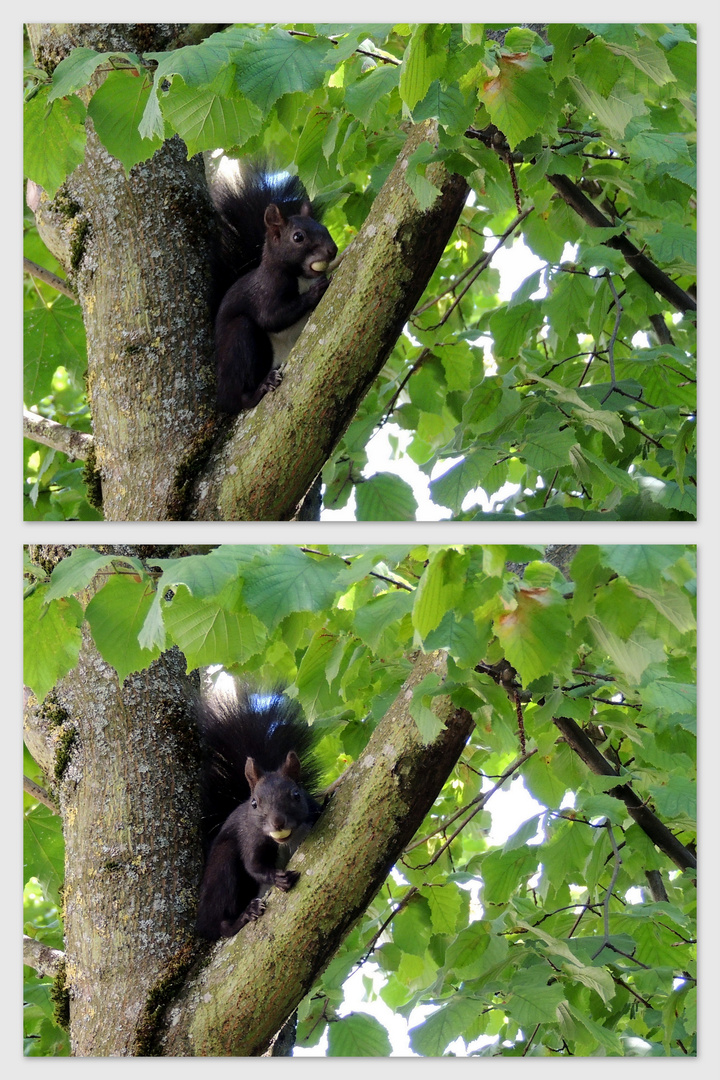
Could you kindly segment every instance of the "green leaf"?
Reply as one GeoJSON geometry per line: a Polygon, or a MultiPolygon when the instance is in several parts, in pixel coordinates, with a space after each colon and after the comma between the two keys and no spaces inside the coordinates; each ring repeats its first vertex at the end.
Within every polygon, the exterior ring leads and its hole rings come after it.
{"type": "Polygon", "coordinates": [[[155,594],[149,583],[126,574],[113,574],[105,585],[88,603],[85,614],[98,650],[104,659],[116,669],[121,684],[129,674],[144,669],[161,654],[159,648],[148,650],[141,647],[138,638],[147,616],[155,594]]]}
{"type": "Polygon", "coordinates": [[[553,589],[540,588],[531,590],[519,589],[516,593],[517,607],[497,617],[494,626],[505,656],[520,674],[524,686],[549,671],[556,673],[568,663],[563,656],[558,657],[558,646],[564,639],[570,628],[569,612],[563,599],[553,589]]]}
{"type": "Polygon", "coordinates": [[[31,877],[37,878],[46,896],[57,906],[61,905],[60,892],[64,876],[64,845],[60,818],[44,805],[39,804],[24,814],[23,841],[24,875],[26,881],[31,877]]]}
{"type": "Polygon", "coordinates": [[[35,96],[24,105],[24,174],[43,188],[52,198],[66,178],[84,159],[86,136],[84,124],[86,109],[82,102],[74,96],[50,102],[48,88],[41,88],[35,96]]]}
{"type": "Polygon", "coordinates": [[[660,709],[673,716],[695,716],[697,705],[697,686],[690,684],[685,684],[661,678],[656,678],[643,691],[643,702],[645,706],[660,709]]]}
{"type": "Polygon", "coordinates": [[[641,629],[637,630],[625,640],[606,630],[595,617],[590,616],[587,620],[597,644],[606,652],[618,669],[632,684],[639,685],[645,670],[652,662],[661,662],[664,658],[664,647],[662,642],[650,636],[641,629]]]}
{"type": "Polygon", "coordinates": [[[53,378],[59,366],[64,367],[75,382],[79,384],[87,364],[85,334],[81,308],[67,297],[60,296],[49,305],[41,305],[24,311],[24,371],[23,384],[25,401],[29,404],[38,403],[53,391],[53,378]]]}
{"type": "Polygon", "coordinates": [[[626,58],[640,70],[659,85],[674,81],[675,77],[670,69],[664,51],[646,38],[642,38],[632,46],[608,43],[609,50],[616,55],[626,58]]]}
{"type": "Polygon", "coordinates": [[[454,550],[439,550],[432,555],[415,592],[412,614],[413,624],[421,638],[425,638],[427,634],[438,626],[448,610],[452,609],[462,594],[463,582],[458,573],[460,558],[454,550]]]}
{"type": "Polygon", "coordinates": [[[495,354],[499,357],[511,358],[516,356],[520,349],[528,340],[532,340],[535,331],[539,329],[543,321],[542,307],[538,301],[527,300],[523,303],[498,309],[490,319],[489,324],[495,345],[495,354]]]}
{"type": "Polygon", "coordinates": [[[438,933],[453,933],[457,930],[459,921],[465,909],[461,891],[455,883],[449,882],[428,889],[425,893],[429,905],[433,930],[438,933]]]}
{"type": "Polygon", "coordinates": [[[491,938],[491,925],[486,922],[475,921],[460,931],[454,941],[449,945],[446,957],[446,963],[448,970],[455,972],[461,972],[464,979],[473,979],[479,977],[487,966],[486,954],[491,938]]]}
{"type": "Polygon", "coordinates": [[[115,557],[111,555],[103,555],[91,548],[81,547],[76,547],[68,556],[60,561],[53,569],[46,595],[46,601],[75,594],[85,589],[99,571],[107,567],[112,567],[115,557]]]}
{"type": "Polygon", "coordinates": [[[151,91],[149,83],[135,73],[109,72],[103,83],[93,96],[88,107],[88,114],[92,119],[97,135],[110,154],[122,162],[127,175],[134,165],[149,159],[162,144],[162,138],[157,137],[150,139],[141,137],[138,128],[151,91]]]}
{"type": "Polygon", "coordinates": [[[385,65],[374,68],[363,74],[354,82],[349,84],[345,93],[345,105],[349,112],[364,124],[369,124],[374,110],[378,102],[391,93],[399,85],[400,71],[398,67],[391,65],[385,65]]]}
{"type": "Polygon", "coordinates": [[[53,72],[51,89],[49,95],[49,100],[66,97],[87,86],[98,67],[112,59],[116,58],[138,60],[133,54],[99,52],[93,49],[84,47],[74,47],[66,57],[62,59],[53,72]]]}
{"type": "Polygon", "coordinates": [[[388,592],[372,598],[354,613],[355,630],[363,641],[373,650],[377,650],[385,631],[392,628],[406,615],[412,611],[414,600],[414,593],[403,589],[392,592],[388,592]]]}
{"type": "Polygon", "coordinates": [[[536,849],[524,847],[507,852],[498,850],[491,852],[482,859],[483,903],[494,905],[506,903],[520,882],[530,877],[537,869],[539,858],[536,849]]]}
{"type": "Polygon", "coordinates": [[[445,87],[437,78],[432,83],[423,100],[416,105],[413,111],[413,118],[417,123],[432,117],[437,118],[440,125],[453,133],[464,132],[472,122],[476,106],[474,101],[465,97],[457,85],[452,84],[445,87]]]}
{"type": "Polygon", "coordinates": [[[511,148],[541,129],[550,112],[553,89],[547,67],[541,58],[533,53],[498,57],[498,73],[485,81],[479,92],[480,100],[484,103],[493,122],[506,136],[511,148]]]}
{"type": "Polygon", "coordinates": [[[631,93],[621,82],[617,83],[609,95],[605,97],[585,85],[578,77],[570,76],[569,81],[580,103],[596,116],[601,126],[607,129],[611,137],[622,140],[628,125],[633,118],[643,115],[648,111],[642,95],[631,93]]]}
{"type": "Polygon", "coordinates": [[[318,611],[330,605],[338,591],[337,577],[343,566],[342,561],[333,557],[316,559],[295,547],[286,546],[273,549],[272,553],[259,553],[244,571],[244,586],[242,596],[249,609],[270,629],[274,629],[286,616],[295,611],[318,611]]]}
{"type": "Polygon", "coordinates": [[[326,72],[334,66],[332,62],[327,60],[327,44],[325,40],[293,36],[276,27],[260,41],[248,41],[236,56],[238,88],[241,94],[247,95],[265,114],[282,95],[298,92],[308,93],[322,85],[326,72]]]}
{"type": "Polygon", "coordinates": [[[447,56],[443,47],[449,35],[450,26],[439,24],[419,24],[414,30],[404,56],[400,74],[399,87],[401,98],[411,110],[427,94],[432,82],[441,76],[446,66],[447,56]]]}
{"type": "Polygon", "coordinates": [[[241,146],[260,131],[263,119],[262,110],[246,98],[238,96],[234,91],[224,95],[216,85],[205,89],[186,85],[180,80],[176,79],[161,103],[163,117],[186,143],[189,155],[220,147],[241,146]]]}
{"type": "Polygon", "coordinates": [[[395,917],[392,922],[392,928],[393,942],[404,951],[413,955],[422,956],[427,948],[432,928],[430,918],[430,910],[427,900],[422,896],[415,895],[395,917]]]}
{"type": "Polygon", "coordinates": [[[680,545],[663,545],[653,544],[600,546],[599,550],[602,558],[603,564],[610,567],[634,585],[653,588],[657,585],[659,578],[666,578],[668,569],[684,556],[684,548],[680,545]]]}
{"type": "Polygon", "coordinates": [[[539,472],[568,465],[570,449],[577,444],[577,438],[573,429],[569,427],[559,431],[553,426],[551,414],[547,416],[548,428],[541,428],[541,423],[529,425],[525,432],[526,441],[522,447],[522,456],[530,466],[539,472]]]}
{"type": "Polygon", "coordinates": [[[695,629],[696,621],[690,602],[689,596],[683,591],[669,583],[663,583],[662,589],[647,588],[637,584],[631,586],[633,593],[640,597],[648,599],[656,609],[663,616],[682,633],[686,633],[695,629]]]}
{"type": "Polygon", "coordinates": [[[41,701],[60,678],[64,677],[77,664],[81,643],[82,608],[73,597],[65,598],[46,603],[46,585],[39,585],[31,595],[25,598],[23,606],[24,623],[23,672],[24,681],[41,701]]]}
{"type": "Polygon", "coordinates": [[[430,482],[429,487],[432,498],[436,504],[447,507],[457,514],[460,510],[466,495],[475,488],[482,486],[483,481],[494,464],[497,456],[496,450],[491,447],[477,446],[461,460],[436,479],[430,482]]]}
{"type": "Polygon", "coordinates": [[[543,302],[543,307],[560,339],[564,340],[573,332],[582,328],[583,321],[587,319],[588,308],[595,296],[596,284],[593,279],[581,273],[559,273],[554,280],[550,297],[543,302]]]}
{"type": "Polygon", "coordinates": [[[401,520],[414,521],[417,509],[417,503],[411,487],[407,482],[389,472],[380,472],[356,485],[357,521],[388,521],[401,520]]]}
{"type": "Polygon", "coordinates": [[[537,1023],[552,1023],[558,1021],[557,1009],[565,999],[564,988],[557,982],[553,982],[549,985],[549,973],[546,968],[533,967],[527,970],[517,971],[511,983],[511,995],[505,1003],[505,1010],[523,1028],[531,1032],[537,1023]]]}
{"type": "Polygon", "coordinates": [[[594,1046],[598,1045],[607,1048],[614,1056],[623,1056],[622,1045],[618,1036],[614,1031],[606,1029],[603,1025],[596,1022],[583,1010],[577,1008],[569,1002],[563,1002],[560,1008],[561,1018],[569,1014],[576,1023],[586,1030],[591,1039],[590,1045],[594,1046]]]}
{"type": "Polygon", "coordinates": [[[389,1056],[392,1049],[387,1031],[383,1025],[373,1016],[360,1012],[354,1012],[332,1023],[328,1027],[328,1056],[337,1057],[389,1056]]]}
{"type": "Polygon", "coordinates": [[[415,1053],[429,1057],[441,1057],[449,1044],[459,1037],[465,1037],[469,1029],[477,1019],[477,1001],[457,995],[434,1012],[421,1024],[409,1029],[410,1046],[415,1053]]]}
{"type": "Polygon", "coordinates": [[[653,799],[660,817],[666,821],[675,821],[686,818],[694,822],[697,816],[696,793],[696,784],[689,778],[682,776],[670,776],[663,784],[649,785],[649,791],[653,799]]]}
{"type": "Polygon", "coordinates": [[[186,657],[188,671],[212,664],[221,664],[227,668],[242,664],[262,650],[267,640],[267,633],[262,623],[246,610],[237,611],[227,610],[224,603],[201,600],[191,596],[185,588],[181,588],[165,608],[164,619],[169,633],[186,657]]]}
{"type": "Polygon", "coordinates": [[[436,739],[444,728],[444,723],[435,713],[432,708],[432,695],[428,692],[436,689],[441,685],[439,677],[435,675],[427,676],[415,687],[409,708],[411,714],[417,725],[424,743],[428,744],[436,739]]]}
{"type": "Polygon", "coordinates": [[[408,156],[405,180],[415,196],[422,211],[429,209],[440,195],[440,189],[427,179],[424,167],[433,154],[433,150],[429,143],[423,142],[408,156]]]}
{"type": "Polygon", "coordinates": [[[679,262],[692,268],[696,266],[697,256],[696,235],[695,231],[687,226],[670,221],[664,223],[661,231],[646,236],[645,241],[656,260],[663,264],[679,262]]]}

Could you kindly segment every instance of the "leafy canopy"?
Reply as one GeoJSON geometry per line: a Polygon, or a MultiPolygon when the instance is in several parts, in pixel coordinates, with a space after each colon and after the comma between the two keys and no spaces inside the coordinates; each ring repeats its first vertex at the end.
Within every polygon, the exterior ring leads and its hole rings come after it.
{"type": "MultiPolygon", "coordinates": [[[[314,547],[223,545],[208,553],[143,561],[78,547],[48,575],[26,561],[25,679],[40,699],[73,668],[84,623],[104,660],[124,679],[174,644],[184,652],[188,670],[216,663],[258,685],[284,683],[322,733],[320,748],[331,775],[357,756],[409,673],[415,649],[447,651],[448,679],[424,680],[412,703],[413,714],[426,741],[439,732],[432,699],[446,693],[475,717],[475,731],[423,826],[300,1010],[299,1041],[315,1047],[327,1030],[329,1055],[388,1054],[388,1034],[378,1019],[363,1012],[340,1018],[344,981],[363,960],[368,1003],[376,996],[410,1024],[410,1046],[420,1056],[470,1050],[478,1054],[678,1055],[695,1053],[695,872],[678,870],[611,793],[618,777],[595,775],[561,736],[555,718],[572,720],[684,845],[695,836],[695,551],[687,545],[584,546],[577,550],[565,576],[549,562],[543,545],[314,547]],[[494,789],[500,784],[524,786],[540,806],[509,838],[493,839],[494,789]],[[504,658],[515,670],[523,692],[517,701],[491,673],[504,658]],[[653,899],[645,872],[660,871],[667,899],[653,899]]],[[[59,821],[28,798],[25,872],[52,902],[63,878],[59,821]]],[[[26,909],[29,933],[59,944],[56,926],[37,920],[33,907],[26,909]]]]}
{"type": "MultiPolygon", "coordinates": [[[[530,29],[512,28],[500,46],[480,24],[308,25],[293,27],[236,25],[193,46],[141,56],[74,49],[49,78],[33,69],[25,116],[25,172],[53,196],[84,155],[86,115],[109,153],[129,170],[152,155],[163,140],[179,134],[190,154],[221,149],[239,156],[265,152],[300,174],[309,190],[331,208],[326,221],[342,248],[357,231],[403,143],[405,121],[438,120],[438,147],[423,146],[410,162],[406,178],[420,204],[429,205],[437,191],[425,174],[434,158],[467,177],[473,193],[420,305],[324,472],[326,508],[339,510],[353,498],[357,519],[414,519],[417,497],[391,464],[369,476],[368,441],[377,426],[390,418],[394,455],[417,466],[439,516],[521,515],[532,518],[674,519],[695,517],[695,326],[693,310],[676,310],[609,242],[623,234],[685,292],[695,285],[696,45],[692,25],[551,24],[544,39],[530,29]],[[500,239],[534,257],[527,278],[508,296],[487,254],[500,239]],[[549,176],[567,179],[601,211],[606,225],[590,224],[559,195],[549,176]],[[100,71],[107,76],[86,107],[78,95],[100,71]]],[[[73,427],[89,428],[82,386],[84,346],[81,322],[71,303],[40,285],[26,288],[26,404],[73,427]]],[[[26,444],[27,517],[95,516],[84,497],[80,475],[60,453],[26,444]]],[[[30,226],[25,235],[31,253],[39,244],[30,226]]]]}

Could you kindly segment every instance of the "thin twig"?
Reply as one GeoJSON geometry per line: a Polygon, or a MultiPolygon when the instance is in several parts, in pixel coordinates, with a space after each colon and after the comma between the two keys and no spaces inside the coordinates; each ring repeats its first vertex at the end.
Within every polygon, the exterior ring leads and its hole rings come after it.
{"type": "Polygon", "coordinates": [[[48,946],[34,938],[23,935],[23,962],[34,969],[40,977],[48,975],[55,977],[65,958],[65,954],[48,946]]]}
{"type": "Polygon", "coordinates": [[[418,891],[417,886],[412,886],[384,921],[376,933],[371,939],[364,955],[356,962],[355,967],[361,967],[367,960],[373,951],[377,942],[387,927],[397,914],[404,909],[411,899],[418,891]]]}
{"type": "Polygon", "coordinates": [[[615,305],[615,321],[613,329],[608,345],[608,361],[611,377],[611,384],[610,388],[602,400],[602,405],[609,397],[616,385],[616,381],[614,361],[614,349],[618,334],[623,310],[618,293],[614,286],[610,272],[606,270],[604,275],[607,281],[613,296],[615,305]]]}
{"type": "Polygon", "coordinates": [[[32,276],[44,282],[65,295],[77,303],[77,297],[70,285],[66,281],[57,275],[27,258],[23,258],[23,269],[32,276]]]}
{"type": "Polygon", "coordinates": [[[614,865],[610,883],[608,887],[603,905],[603,913],[604,939],[600,947],[592,957],[593,960],[602,952],[603,948],[610,945],[609,905],[612,894],[622,862],[616,842],[610,821],[606,818],[605,825],[613,849],[614,857],[614,865]]]}
{"type": "Polygon", "coordinates": [[[527,1041],[523,1050],[521,1056],[526,1056],[529,1049],[540,1026],[540,1023],[538,1023],[527,1041]]]}
{"type": "Polygon", "coordinates": [[[477,796],[465,807],[458,811],[440,827],[429,834],[421,840],[404,849],[403,856],[423,844],[431,837],[440,832],[445,832],[448,825],[470,809],[474,807],[468,816],[443,845],[438,850],[429,862],[416,867],[416,869],[423,869],[434,864],[459,834],[479,811],[483,809],[487,802],[509,777],[537,752],[537,747],[524,754],[510,765],[501,776],[496,784],[488,791],[477,796]]]}
{"type": "Polygon", "coordinates": [[[58,813],[58,808],[44,789],[34,781],[23,775],[23,789],[33,798],[47,807],[54,813],[58,813]]]}
{"type": "MultiPolygon", "coordinates": [[[[455,299],[438,323],[428,327],[424,327],[424,330],[433,330],[442,326],[447,320],[483,271],[490,265],[495,254],[512,234],[534,209],[533,205],[516,217],[501,236],[494,248],[476,262],[470,281],[455,299]]],[[[412,318],[415,318],[439,301],[442,297],[451,294],[457,286],[457,281],[452,289],[447,290],[412,313],[412,318]]]]}

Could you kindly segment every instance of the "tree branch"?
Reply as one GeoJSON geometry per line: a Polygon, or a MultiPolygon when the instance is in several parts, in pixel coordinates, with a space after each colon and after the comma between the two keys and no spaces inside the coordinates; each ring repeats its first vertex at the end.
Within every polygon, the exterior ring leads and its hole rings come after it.
{"type": "MultiPolygon", "coordinates": [[[[621,251],[628,265],[660,295],[680,311],[695,311],[697,307],[696,300],[680,287],[632,244],[625,234],[604,240],[605,245],[621,251]]],[[[547,174],[547,179],[556,189],[571,208],[588,224],[595,227],[612,228],[613,224],[584,194],[567,176],[556,174],[547,174]]]]}
{"type": "MultiPolygon", "coordinates": [[[[680,311],[695,311],[697,306],[695,298],[681,288],[646,256],[639,251],[623,233],[604,241],[607,245],[620,251],[630,266],[661,296],[680,311]]],[[[596,227],[613,228],[614,224],[587,198],[577,185],[564,175],[548,173],[546,177],[572,209],[590,225],[596,227]]],[[[495,125],[491,124],[482,130],[467,128],[466,137],[477,139],[504,159],[518,162],[523,160],[522,154],[511,151],[504,135],[495,125]]]]}
{"type": "Polygon", "coordinates": [[[28,410],[24,408],[23,415],[23,436],[31,440],[65,453],[70,459],[86,460],[94,446],[94,439],[92,435],[80,432],[28,410]]]}
{"type": "Polygon", "coordinates": [[[61,951],[53,949],[34,938],[23,934],[23,963],[35,969],[38,975],[55,977],[65,959],[65,954],[61,951]]]}
{"type": "Polygon", "coordinates": [[[51,286],[71,299],[77,302],[77,297],[74,291],[65,280],[57,275],[27,258],[23,258],[23,268],[25,272],[51,286]]]}
{"type": "MultiPolygon", "coordinates": [[[[613,788],[607,792],[626,804],[630,815],[660,850],[678,867],[682,870],[697,868],[697,861],[691,851],[676,838],[673,834],[642,801],[627,783],[613,788]]],[[[600,753],[592,742],[573,719],[564,717],[556,718],[552,721],[562,733],[569,746],[577,753],[592,772],[598,775],[619,776],[616,768],[600,753]]]]}
{"type": "Polygon", "coordinates": [[[58,813],[58,809],[44,789],[30,778],[23,776],[23,790],[29,794],[37,801],[43,804],[47,807],[54,813],[58,813]]]}

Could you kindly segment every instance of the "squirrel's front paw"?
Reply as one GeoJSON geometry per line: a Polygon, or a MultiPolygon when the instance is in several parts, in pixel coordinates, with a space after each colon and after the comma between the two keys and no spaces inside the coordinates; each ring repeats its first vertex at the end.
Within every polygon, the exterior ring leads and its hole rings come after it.
{"type": "Polygon", "coordinates": [[[296,871],[285,870],[283,871],[276,871],[275,876],[275,885],[283,891],[288,892],[298,880],[300,876],[300,873],[296,871]]]}
{"type": "Polygon", "coordinates": [[[255,897],[248,905],[244,913],[248,916],[248,921],[253,921],[261,917],[265,910],[266,906],[265,901],[259,897],[255,897]]]}
{"type": "Polygon", "coordinates": [[[268,374],[263,383],[266,392],[269,391],[274,391],[281,383],[283,379],[283,372],[279,369],[272,369],[268,374]]]}
{"type": "Polygon", "coordinates": [[[329,286],[330,282],[328,278],[323,276],[314,280],[308,291],[308,295],[317,303],[324,294],[329,286]]]}

